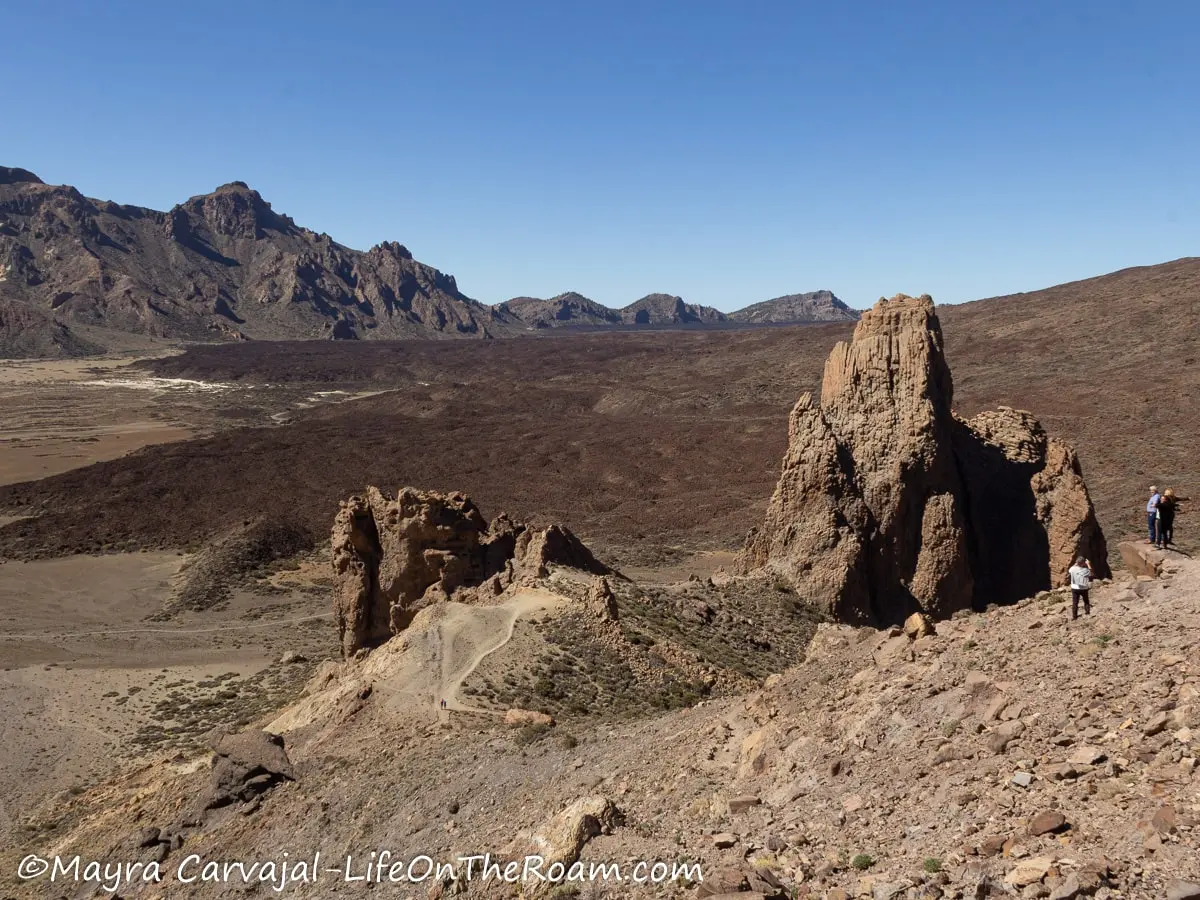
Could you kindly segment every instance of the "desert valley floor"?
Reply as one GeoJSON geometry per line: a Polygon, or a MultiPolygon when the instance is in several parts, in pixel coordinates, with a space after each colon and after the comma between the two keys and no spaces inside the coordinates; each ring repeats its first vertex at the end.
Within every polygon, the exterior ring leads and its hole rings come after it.
{"type": "MultiPolygon", "coordinates": [[[[487,514],[569,526],[603,560],[633,579],[644,593],[617,592],[623,615],[649,595],[701,606],[770,498],[787,442],[787,413],[802,391],[818,392],[825,357],[851,324],[577,335],[487,341],[250,343],[157,349],[147,355],[0,362],[0,830],[12,848],[67,833],[81,822],[81,797],[99,803],[124,772],[148,760],[185,769],[213,725],[261,724],[298,697],[339,649],[330,600],[329,530],[340,501],[370,485],[467,492],[487,514]]],[[[1200,261],[1185,260],[1040,292],[940,309],[959,413],[1005,405],[1030,410],[1077,449],[1109,546],[1140,533],[1145,489],[1152,480],[1192,490],[1199,484],[1200,368],[1195,365],[1197,319],[1200,261]]],[[[868,685],[895,693],[916,676],[887,643],[869,645],[852,629],[821,635],[855,647],[835,661],[817,646],[807,664],[760,694],[749,691],[764,675],[802,663],[816,624],[806,620],[778,639],[762,670],[728,671],[746,690],[696,710],[671,711],[665,726],[632,706],[582,739],[496,750],[497,796],[513,801],[522,758],[549,782],[576,792],[602,784],[641,817],[646,848],[658,851],[676,838],[658,819],[691,815],[767,852],[769,835],[801,827],[752,808],[744,820],[688,809],[702,802],[637,773],[635,752],[659,752],[649,730],[668,727],[673,754],[691,760],[678,735],[692,733],[712,756],[687,763],[708,779],[730,753],[738,792],[776,802],[789,786],[762,782],[744,743],[783,711],[774,728],[797,730],[805,715],[865,716],[868,685]],[[815,676],[826,679],[803,706],[780,698],[785,686],[815,676]],[[827,681],[854,677],[840,694],[827,681]]],[[[1136,690],[1156,698],[1195,688],[1196,644],[1158,646],[1142,592],[1129,595],[1120,572],[1098,621],[1028,653],[1042,686],[1013,702],[1051,703],[1046,722],[1071,713],[1058,688],[1094,712],[1077,730],[1118,728],[1132,707],[1049,664],[1059,644],[1092,670],[1118,638],[1132,655],[1120,663],[1136,690]],[[1179,663],[1154,664],[1158,652],[1180,656],[1179,663]]],[[[505,682],[505,660],[555,653],[553,602],[526,595],[485,621],[467,612],[424,624],[444,637],[451,677],[429,687],[435,694],[451,684],[463,715],[446,731],[420,717],[406,742],[470,734],[499,747],[488,716],[472,708],[487,684],[505,682]]],[[[986,669],[992,694],[1013,697],[1022,674],[1004,670],[1014,627],[1045,635],[1062,597],[1055,595],[947,626],[938,646],[945,672],[986,669]],[[973,658],[967,644],[995,655],[973,658]]],[[[1189,515],[1182,518],[1169,605],[1193,629],[1200,609],[1200,576],[1186,555],[1200,547],[1189,515]]],[[[848,772],[858,804],[821,797],[870,832],[884,831],[885,809],[908,809],[912,798],[873,796],[867,764],[848,772]]],[[[440,811],[461,800],[435,777],[392,834],[454,835],[440,811]]],[[[838,815],[832,812],[804,840],[770,852],[812,872],[835,846],[838,815]]],[[[1196,876],[1190,824],[1169,833],[1161,857],[1196,876]]],[[[955,808],[1013,802],[960,782],[943,800],[955,808]]],[[[353,758],[361,722],[338,736],[325,760],[353,758]]],[[[318,801],[290,794],[263,835],[318,801]]],[[[1188,788],[1153,781],[1183,809],[1196,807],[1194,778],[1188,788]]],[[[783,600],[751,597],[741,609],[749,623],[783,600]]],[[[957,694],[946,717],[965,722],[979,711],[957,694]]],[[[929,713],[900,704],[898,716],[938,730],[929,713]]],[[[414,754],[409,772],[428,775],[434,759],[427,747],[414,754]]],[[[458,741],[444,747],[465,772],[477,765],[458,741]]],[[[723,636],[733,646],[761,639],[748,624],[723,636]]],[[[816,750],[794,748],[804,765],[831,766],[816,750]]],[[[520,824],[534,826],[545,804],[532,800],[520,824]]],[[[926,853],[925,838],[913,831],[903,852],[926,853]]],[[[1054,788],[1064,811],[1076,800],[1062,781],[1054,788]]],[[[118,829],[112,822],[94,827],[97,846],[118,829]]],[[[458,826],[481,838],[490,833],[478,820],[458,826]]],[[[845,748],[858,739],[823,721],[845,748]]],[[[568,580],[558,586],[566,597],[586,591],[568,580]]],[[[617,837],[609,850],[629,850],[637,840],[617,837]]],[[[1005,782],[1010,772],[973,774],[1005,782]]]]}

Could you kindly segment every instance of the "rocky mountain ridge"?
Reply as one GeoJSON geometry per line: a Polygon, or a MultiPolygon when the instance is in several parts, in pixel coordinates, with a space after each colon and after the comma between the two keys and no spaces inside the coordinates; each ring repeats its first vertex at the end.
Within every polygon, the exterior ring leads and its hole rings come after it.
{"type": "MultiPolygon", "coordinates": [[[[563,325],[716,325],[737,319],[668,294],[651,294],[620,310],[611,310],[572,292],[548,300],[520,297],[492,307],[462,294],[452,276],[417,261],[403,244],[385,241],[365,251],[353,250],[274,211],[258,192],[239,180],[193,197],[165,212],[85,197],[73,187],[49,185],[29,170],[0,166],[0,357],[80,356],[120,347],[128,334],[166,342],[310,339],[490,338],[563,325]]],[[[829,320],[815,306],[812,321],[829,320]]],[[[779,315],[754,321],[792,321],[779,315]]]]}
{"type": "Polygon", "coordinates": [[[517,321],[462,294],[453,277],[419,262],[399,243],[383,242],[364,252],[352,250],[281,215],[244,182],[233,182],[162,212],[87,198],[73,187],[48,185],[24,169],[0,169],[0,352],[10,355],[75,355],[89,348],[87,339],[72,336],[73,330],[90,328],[176,340],[208,341],[337,338],[487,337],[515,332],[517,321]]]}
{"type": "Polygon", "coordinates": [[[732,321],[754,324],[780,324],[798,322],[811,322],[853,321],[858,319],[860,314],[848,306],[827,289],[806,293],[786,295],[751,305],[729,314],[728,318],[732,321]]]}
{"type": "Polygon", "coordinates": [[[531,328],[629,326],[643,325],[658,326],[747,324],[752,325],[841,322],[857,320],[859,313],[849,308],[831,292],[822,291],[788,295],[761,302],[727,314],[711,307],[688,303],[679,296],[659,293],[648,295],[620,309],[610,308],[572,291],[545,300],[531,297],[517,297],[495,307],[505,314],[511,314],[531,328]]]}

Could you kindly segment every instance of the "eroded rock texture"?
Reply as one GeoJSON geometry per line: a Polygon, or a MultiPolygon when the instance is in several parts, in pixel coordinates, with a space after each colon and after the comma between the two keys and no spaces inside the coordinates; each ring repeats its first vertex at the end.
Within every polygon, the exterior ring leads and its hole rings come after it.
{"type": "Polygon", "coordinates": [[[472,599],[498,594],[518,579],[545,577],[554,564],[600,574],[610,573],[568,529],[557,524],[541,530],[514,521],[502,513],[490,525],[468,497],[460,493],[443,494],[404,488],[393,498],[370,486],[364,496],[355,496],[342,503],[332,531],[333,566],[338,580],[334,606],[344,654],[349,655],[362,648],[376,646],[407,627],[416,613],[430,604],[449,599],[457,590],[472,589],[472,599]]]}
{"type": "Polygon", "coordinates": [[[967,422],[953,415],[953,382],[944,357],[942,335],[931,298],[899,295],[865,312],[850,342],[836,345],[825,367],[820,403],[805,393],[792,411],[783,471],[762,527],[751,530],[737,564],[742,573],[767,568],[787,577],[802,596],[844,622],[899,623],[916,610],[944,618],[959,609],[1015,600],[1061,582],[1075,554],[1088,555],[1101,575],[1107,575],[1106,547],[1073,449],[1049,437],[1030,414],[1009,409],[984,413],[967,422]]]}

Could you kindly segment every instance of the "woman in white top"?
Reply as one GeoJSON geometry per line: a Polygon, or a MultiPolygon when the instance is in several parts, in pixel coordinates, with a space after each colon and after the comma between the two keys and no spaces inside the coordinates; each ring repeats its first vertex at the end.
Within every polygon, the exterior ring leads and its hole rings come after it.
{"type": "Polygon", "coordinates": [[[1077,619],[1079,603],[1082,599],[1085,615],[1090,615],[1090,604],[1089,593],[1093,574],[1090,561],[1080,555],[1069,570],[1072,594],[1072,620],[1077,619]]]}

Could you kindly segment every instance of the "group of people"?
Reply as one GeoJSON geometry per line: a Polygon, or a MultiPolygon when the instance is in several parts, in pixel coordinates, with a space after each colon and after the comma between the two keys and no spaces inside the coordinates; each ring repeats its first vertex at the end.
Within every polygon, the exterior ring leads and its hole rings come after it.
{"type": "Polygon", "coordinates": [[[1160,549],[1167,549],[1173,542],[1173,528],[1177,506],[1182,498],[1177,498],[1174,491],[1169,488],[1160,493],[1157,486],[1151,485],[1150,490],[1151,494],[1146,507],[1148,534],[1148,542],[1160,549]]]}
{"type": "MultiPolygon", "coordinates": [[[[1173,531],[1176,511],[1179,503],[1186,498],[1179,498],[1170,487],[1160,493],[1158,487],[1152,485],[1150,489],[1151,495],[1146,507],[1148,535],[1148,542],[1160,549],[1167,549],[1174,541],[1173,531]]],[[[1090,561],[1079,555],[1068,571],[1072,595],[1072,619],[1078,619],[1080,603],[1084,608],[1084,615],[1090,615],[1090,599],[1089,592],[1094,575],[1090,561]]]]}

